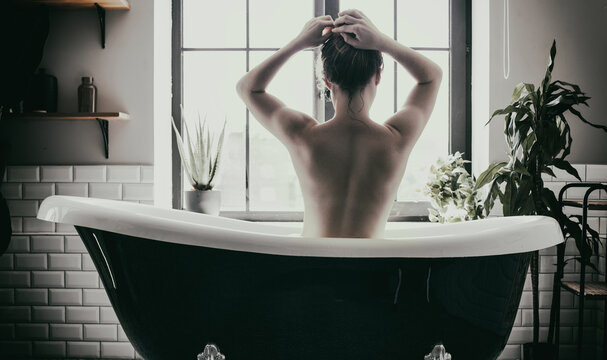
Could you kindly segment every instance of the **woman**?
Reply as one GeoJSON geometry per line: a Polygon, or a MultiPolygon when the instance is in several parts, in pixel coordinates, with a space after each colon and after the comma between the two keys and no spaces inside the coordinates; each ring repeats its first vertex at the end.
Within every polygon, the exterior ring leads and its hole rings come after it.
{"type": "Polygon", "coordinates": [[[325,237],[381,237],[394,199],[405,170],[408,157],[430,116],[434,106],[442,75],[440,67],[425,57],[380,32],[364,14],[357,10],[341,11],[335,21],[329,16],[320,16],[309,21],[298,36],[244,76],[237,85],[238,93],[256,119],[285,145],[289,152],[298,176],[304,200],[304,236],[325,237]],[[268,85],[283,64],[296,52],[321,45],[324,81],[331,94],[336,115],[329,121],[320,123],[306,114],[288,108],[279,99],[265,91],[268,85]],[[402,108],[382,124],[372,121],[368,115],[380,81],[383,66],[382,53],[388,53],[413,76],[417,83],[408,96],[402,108]]]}

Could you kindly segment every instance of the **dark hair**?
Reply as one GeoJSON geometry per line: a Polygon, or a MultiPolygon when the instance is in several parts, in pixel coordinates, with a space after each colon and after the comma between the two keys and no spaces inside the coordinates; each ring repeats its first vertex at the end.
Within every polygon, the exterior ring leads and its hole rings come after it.
{"type": "Polygon", "coordinates": [[[322,47],[321,54],[323,69],[323,73],[327,80],[335,84],[348,93],[350,99],[368,83],[372,76],[382,69],[383,65],[383,57],[380,51],[358,49],[346,43],[340,34],[333,34],[325,42],[322,47]]]}

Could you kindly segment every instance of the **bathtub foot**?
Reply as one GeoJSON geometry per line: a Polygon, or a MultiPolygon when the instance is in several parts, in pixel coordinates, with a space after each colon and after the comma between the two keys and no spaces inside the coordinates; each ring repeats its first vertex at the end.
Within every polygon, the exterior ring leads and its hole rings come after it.
{"type": "Polygon", "coordinates": [[[431,353],[425,356],[423,360],[451,360],[451,356],[450,354],[446,352],[445,347],[441,344],[435,346],[431,353]]]}
{"type": "Polygon", "coordinates": [[[203,352],[197,355],[197,360],[225,360],[225,356],[220,353],[218,347],[215,345],[211,344],[207,344],[204,349],[203,352]]]}

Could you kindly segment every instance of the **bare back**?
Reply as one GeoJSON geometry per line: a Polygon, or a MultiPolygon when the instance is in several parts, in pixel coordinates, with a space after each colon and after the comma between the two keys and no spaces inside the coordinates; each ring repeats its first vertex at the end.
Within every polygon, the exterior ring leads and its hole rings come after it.
{"type": "Polygon", "coordinates": [[[397,142],[395,133],[387,127],[368,120],[343,119],[330,121],[310,128],[298,143],[288,148],[301,185],[305,206],[304,235],[326,237],[374,237],[381,236],[405,169],[408,152],[397,142]]]}

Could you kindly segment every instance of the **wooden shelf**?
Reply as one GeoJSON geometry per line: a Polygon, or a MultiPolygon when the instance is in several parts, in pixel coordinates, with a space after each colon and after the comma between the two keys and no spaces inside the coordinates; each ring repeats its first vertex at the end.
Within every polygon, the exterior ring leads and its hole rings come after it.
{"type": "MultiPolygon", "coordinates": [[[[584,297],[603,298],[607,298],[607,284],[604,282],[596,282],[589,281],[585,282],[584,293],[584,297]]],[[[580,295],[580,283],[571,281],[562,281],[561,286],[565,289],[573,293],[578,296],[580,295]]]]}
{"type": "Polygon", "coordinates": [[[128,0],[20,0],[19,3],[23,5],[44,5],[59,8],[73,9],[82,8],[94,8],[96,3],[103,8],[107,10],[130,10],[130,4],[128,0]]]}
{"type": "Polygon", "coordinates": [[[129,120],[131,116],[127,113],[119,112],[97,112],[93,113],[33,113],[17,114],[9,117],[12,119],[19,120],[96,120],[98,119],[110,121],[123,120],[129,120]]]}
{"type": "MultiPolygon", "coordinates": [[[[588,209],[591,210],[607,210],[607,200],[589,200],[588,203],[588,209]]],[[[563,200],[562,202],[564,206],[568,206],[582,208],[583,206],[583,200],[563,200]]]]}
{"type": "Polygon", "coordinates": [[[130,119],[129,114],[120,112],[96,112],[94,113],[36,113],[16,114],[8,117],[16,121],[25,120],[40,120],[44,121],[55,120],[96,120],[100,127],[103,139],[104,149],[104,154],[106,159],[109,158],[109,121],[128,120],[130,119]]]}

